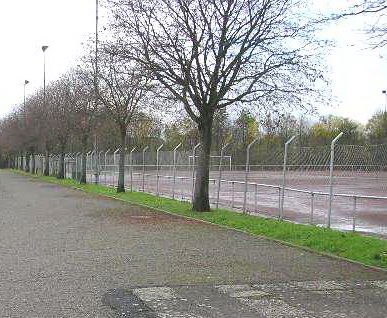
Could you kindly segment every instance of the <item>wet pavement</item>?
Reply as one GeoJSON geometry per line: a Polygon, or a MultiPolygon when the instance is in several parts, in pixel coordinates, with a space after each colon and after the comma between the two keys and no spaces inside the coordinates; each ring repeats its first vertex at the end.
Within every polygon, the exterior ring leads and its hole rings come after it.
{"type": "Polygon", "coordinates": [[[250,235],[125,204],[121,202],[42,182],[6,171],[0,171],[0,317],[163,317],[167,318],[258,317],[372,317],[384,317],[387,310],[387,272],[377,270],[304,251],[250,235]]]}

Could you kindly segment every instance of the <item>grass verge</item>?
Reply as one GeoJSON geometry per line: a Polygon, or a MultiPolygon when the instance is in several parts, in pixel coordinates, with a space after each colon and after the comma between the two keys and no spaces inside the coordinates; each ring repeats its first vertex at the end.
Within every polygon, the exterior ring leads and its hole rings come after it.
{"type": "Polygon", "coordinates": [[[38,176],[16,170],[10,170],[24,175],[32,176],[41,180],[66,186],[75,187],[89,193],[111,196],[130,203],[135,203],[159,209],[173,214],[185,216],[244,231],[253,234],[273,239],[308,248],[317,251],[353,260],[364,264],[387,269],[387,241],[382,239],[371,237],[363,236],[357,233],[344,232],[313,226],[296,224],[285,221],[279,221],[250,215],[246,215],[236,212],[224,209],[218,209],[208,213],[193,212],[191,209],[191,204],[140,192],[134,192],[116,193],[115,188],[92,184],[80,184],[74,180],[68,179],[61,180],[53,177],[38,176]]]}

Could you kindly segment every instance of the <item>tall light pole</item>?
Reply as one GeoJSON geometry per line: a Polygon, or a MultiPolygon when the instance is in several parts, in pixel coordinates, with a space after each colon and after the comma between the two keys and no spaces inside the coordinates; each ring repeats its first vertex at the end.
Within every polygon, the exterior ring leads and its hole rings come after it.
{"type": "Polygon", "coordinates": [[[382,90],[382,94],[384,94],[386,99],[384,109],[384,114],[386,114],[387,102],[387,91],[386,90],[382,90]]]}
{"type": "Polygon", "coordinates": [[[44,45],[43,47],[42,45],[43,57],[43,63],[44,61],[43,68],[43,88],[44,106],[46,106],[46,77],[45,56],[45,51],[47,50],[48,46],[44,45]]]}
{"type": "Polygon", "coordinates": [[[26,102],[26,86],[29,82],[30,81],[26,80],[24,82],[24,100],[23,107],[24,105],[24,110],[25,112],[26,102]]]}
{"type": "MultiPolygon", "coordinates": [[[[98,91],[97,93],[98,87],[97,89],[98,83],[98,60],[97,62],[98,56],[98,4],[98,0],[96,0],[95,23],[95,69],[94,78],[95,100],[95,108],[97,108],[98,100],[98,91]]],[[[94,151],[95,159],[95,183],[98,184],[99,182],[99,165],[98,144],[97,127],[98,127],[96,124],[95,129],[94,151]]]]}
{"type": "Polygon", "coordinates": [[[98,47],[98,5],[98,0],[96,0],[96,11],[95,28],[95,82],[97,79],[97,67],[98,47]]]}
{"type": "MultiPolygon", "coordinates": [[[[45,51],[47,50],[48,46],[44,45],[43,47],[42,45],[43,57],[43,63],[44,61],[43,68],[43,107],[46,108],[46,81],[45,62],[45,51]]],[[[45,161],[45,165],[43,173],[46,176],[50,175],[49,174],[49,153],[47,147],[46,148],[45,161]]]]}
{"type": "MultiPolygon", "coordinates": [[[[25,129],[26,125],[26,86],[29,82],[30,81],[26,80],[24,82],[24,91],[23,108],[22,123],[25,129]]],[[[27,164],[27,159],[28,153],[27,151],[25,155],[26,157],[26,162],[27,164]]],[[[22,152],[22,161],[23,159],[23,150],[22,152]]],[[[23,162],[22,164],[22,170],[23,168],[23,162]]]]}

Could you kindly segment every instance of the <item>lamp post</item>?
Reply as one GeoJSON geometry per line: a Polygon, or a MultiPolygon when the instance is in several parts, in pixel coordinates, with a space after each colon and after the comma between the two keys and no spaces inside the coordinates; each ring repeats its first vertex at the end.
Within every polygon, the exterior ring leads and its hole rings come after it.
{"type": "Polygon", "coordinates": [[[25,110],[26,102],[26,86],[29,82],[30,81],[26,80],[24,82],[24,105],[23,103],[24,107],[24,111],[25,110]]]}
{"type": "MultiPolygon", "coordinates": [[[[29,82],[30,81],[26,80],[24,82],[24,96],[23,109],[22,122],[24,127],[26,127],[26,86],[29,82]]],[[[27,160],[28,152],[26,152],[25,162],[26,164],[26,169],[27,167],[27,160]]],[[[22,162],[22,170],[24,164],[22,162]]],[[[22,157],[22,161],[23,159],[23,155],[22,155],[21,159],[22,157]]],[[[23,154],[23,151],[22,153],[23,154]]]]}
{"type": "MultiPolygon", "coordinates": [[[[98,101],[98,60],[97,62],[98,56],[98,0],[96,0],[95,15],[95,71],[94,75],[95,97],[95,106],[97,109],[98,101]]],[[[94,144],[95,152],[95,172],[94,170],[95,178],[95,184],[99,184],[99,165],[98,146],[98,136],[97,134],[98,128],[96,125],[95,136],[94,144]]]]}
{"type": "Polygon", "coordinates": [[[98,9],[99,5],[98,4],[98,0],[96,0],[95,23],[95,79],[94,77],[95,83],[95,89],[97,89],[97,84],[98,66],[98,62],[97,64],[98,56],[98,22],[99,18],[98,13],[98,9]]]}
{"type": "Polygon", "coordinates": [[[387,90],[382,90],[382,94],[384,94],[386,99],[384,109],[384,113],[386,114],[387,100],[387,90]]]}
{"type": "Polygon", "coordinates": [[[46,80],[45,63],[45,51],[47,50],[48,46],[44,45],[43,47],[42,45],[43,57],[44,61],[43,70],[43,87],[44,103],[44,107],[46,103],[46,80]]]}
{"type": "MultiPolygon", "coordinates": [[[[47,50],[48,46],[44,45],[43,47],[42,45],[43,57],[44,62],[43,67],[43,107],[46,108],[46,83],[45,64],[45,51],[47,50]]],[[[46,176],[50,175],[49,174],[49,152],[46,146],[45,165],[43,174],[46,176]]],[[[46,145],[47,147],[47,144],[46,145]]]]}

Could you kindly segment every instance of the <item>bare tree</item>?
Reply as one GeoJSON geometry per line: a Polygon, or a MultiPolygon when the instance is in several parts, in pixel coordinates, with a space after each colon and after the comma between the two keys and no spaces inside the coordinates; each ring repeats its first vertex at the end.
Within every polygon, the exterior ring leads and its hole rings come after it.
{"type": "Polygon", "coordinates": [[[35,153],[43,142],[45,140],[42,127],[47,125],[50,126],[49,120],[50,116],[47,116],[47,112],[42,112],[42,96],[41,91],[37,91],[28,98],[25,104],[15,106],[13,112],[3,120],[3,130],[2,134],[4,146],[10,156],[17,156],[21,158],[19,169],[25,168],[26,172],[35,172],[35,153]]]}
{"type": "Polygon", "coordinates": [[[234,104],[255,103],[262,107],[276,108],[283,106],[306,107],[308,98],[301,99],[307,94],[311,95],[314,82],[321,78],[320,65],[312,58],[316,53],[317,43],[312,35],[316,24],[306,21],[302,8],[306,1],[280,0],[109,0],[114,16],[112,27],[121,45],[121,55],[130,59],[135,59],[144,65],[175,99],[179,101],[198,128],[202,150],[199,158],[193,207],[197,211],[209,211],[209,165],[212,127],[215,112],[234,104]]]}
{"type": "Polygon", "coordinates": [[[98,108],[95,102],[94,83],[90,72],[87,71],[87,63],[81,67],[77,67],[76,69],[72,69],[68,74],[70,81],[70,86],[72,101],[71,101],[74,108],[74,132],[79,139],[81,144],[82,161],[81,168],[80,183],[86,183],[86,156],[88,143],[94,126],[96,122],[98,113],[98,108]]]}
{"type": "MultiPolygon", "coordinates": [[[[23,134],[21,129],[22,125],[20,123],[20,115],[15,109],[12,113],[2,120],[0,130],[0,144],[2,152],[8,154],[14,158],[18,157],[22,154],[21,149],[23,149],[23,134]]],[[[21,168],[17,160],[14,160],[14,167],[19,169],[21,168]]]]}
{"type": "MultiPolygon", "coordinates": [[[[38,123],[40,134],[40,139],[43,146],[42,152],[43,150],[45,157],[43,171],[43,175],[48,176],[50,172],[50,156],[52,151],[54,147],[55,141],[53,130],[53,112],[51,95],[47,93],[46,96],[46,100],[44,103],[44,98],[43,91],[41,90],[37,92],[40,96],[41,101],[38,105],[36,111],[40,119],[38,123]]],[[[45,91],[49,92],[50,88],[50,85],[48,85],[45,91]]]]}
{"type": "Polygon", "coordinates": [[[115,44],[110,43],[105,43],[100,50],[99,60],[98,81],[97,89],[98,97],[106,109],[111,118],[116,124],[120,134],[120,146],[119,169],[117,192],[125,192],[124,175],[124,164],[126,145],[126,139],[128,127],[133,121],[138,113],[145,108],[145,103],[144,99],[150,88],[147,72],[134,60],[128,61],[124,61],[117,53],[115,44]]]}
{"type": "Polygon", "coordinates": [[[36,173],[36,163],[35,156],[36,152],[39,148],[41,140],[40,124],[46,119],[40,117],[38,110],[42,101],[42,94],[38,91],[27,99],[26,105],[24,110],[24,114],[26,119],[25,124],[26,133],[24,138],[26,142],[28,155],[27,158],[31,158],[27,164],[29,172],[36,173]]]}
{"type": "Polygon", "coordinates": [[[358,16],[370,16],[370,23],[364,26],[364,31],[368,37],[368,41],[372,49],[383,47],[387,45],[387,1],[385,0],[358,0],[356,1],[352,1],[346,9],[342,12],[337,14],[337,13],[329,17],[329,20],[338,20],[349,17],[358,16]]]}
{"type": "Polygon", "coordinates": [[[71,88],[71,78],[69,74],[65,74],[58,80],[50,85],[47,92],[49,100],[51,101],[52,117],[52,127],[54,139],[59,151],[59,167],[57,175],[57,178],[62,179],[65,177],[64,172],[65,174],[64,159],[69,139],[74,127],[74,107],[73,103],[74,97],[71,88]]]}

